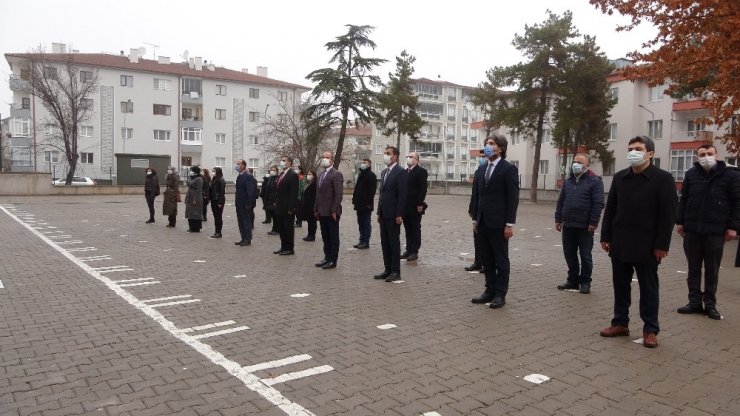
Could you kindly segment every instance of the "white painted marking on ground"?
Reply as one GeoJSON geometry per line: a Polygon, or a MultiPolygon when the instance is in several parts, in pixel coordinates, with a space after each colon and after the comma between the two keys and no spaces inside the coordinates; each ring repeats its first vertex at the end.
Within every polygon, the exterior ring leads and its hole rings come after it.
{"type": "Polygon", "coordinates": [[[240,326],[238,327],[232,328],[211,332],[192,336],[193,339],[202,339],[209,338],[215,336],[227,334],[250,329],[248,326],[240,326]]]}
{"type": "Polygon", "coordinates": [[[535,384],[540,384],[549,380],[550,380],[550,378],[544,375],[540,374],[531,374],[524,377],[524,380],[528,381],[535,384]]]}
{"type": "Polygon", "coordinates": [[[236,322],[232,320],[228,320],[230,321],[225,321],[199,326],[181,329],[180,332],[184,333],[188,333],[198,331],[219,327],[231,325],[235,324],[236,322]]]}
{"type": "Polygon", "coordinates": [[[403,280],[395,280],[393,281],[392,282],[392,283],[397,284],[405,283],[405,281],[403,280]]]}
{"type": "Polygon", "coordinates": [[[633,278],[632,281],[633,282],[638,282],[638,279],[637,278],[633,278]]]}
{"type": "Polygon", "coordinates": [[[632,341],[635,343],[640,344],[644,344],[644,340],[642,337],[634,340],[632,341]]]}
{"type": "Polygon", "coordinates": [[[183,304],[187,304],[191,303],[200,302],[200,299],[191,299],[189,300],[184,300],[178,301],[168,302],[157,304],[147,305],[151,308],[154,308],[168,306],[178,305],[183,304]]]}
{"type": "Polygon", "coordinates": [[[240,278],[247,277],[247,276],[243,274],[241,275],[235,275],[232,277],[236,278],[240,278]]]}
{"type": "Polygon", "coordinates": [[[73,238],[73,236],[69,235],[59,234],[57,235],[50,235],[49,238],[54,238],[52,239],[61,238],[73,238]]]}
{"type": "Polygon", "coordinates": [[[294,294],[290,295],[290,297],[295,298],[301,298],[310,296],[310,294],[306,293],[297,293],[299,294],[294,294]]]}
{"type": "Polygon", "coordinates": [[[326,365],[323,366],[310,368],[310,369],[299,371],[283,374],[274,378],[264,379],[259,380],[269,386],[280,383],[311,376],[315,375],[329,372],[333,370],[333,367],[326,365]]]}
{"type": "MultiPolygon", "coordinates": [[[[49,234],[60,233],[64,233],[64,231],[58,230],[54,231],[45,231],[40,233],[43,234],[49,234]]],[[[49,238],[53,238],[57,236],[48,236],[49,238]]]]}
{"type": "Polygon", "coordinates": [[[377,328],[383,330],[395,328],[397,327],[397,325],[389,323],[388,324],[384,324],[377,326],[377,328]]]}
{"type": "MultiPolygon", "coordinates": [[[[158,281],[154,280],[156,281],[151,281],[135,283],[120,284],[117,286],[122,287],[130,287],[146,285],[157,284],[158,284],[162,282],[158,281]]],[[[134,269],[129,269],[132,270],[134,269]]]]}
{"type": "MultiPolygon", "coordinates": [[[[113,283],[119,284],[121,283],[136,282],[141,281],[152,280],[155,278],[151,277],[145,277],[147,278],[142,278],[126,279],[113,281],[113,283]]],[[[96,270],[98,269],[93,269],[96,270]]]]}
{"type": "Polygon", "coordinates": [[[99,273],[111,273],[127,271],[131,271],[135,270],[132,268],[128,268],[128,266],[124,266],[123,268],[114,268],[102,270],[98,270],[99,273]]]}
{"type": "Polygon", "coordinates": [[[247,366],[243,367],[243,370],[250,373],[267,369],[285,366],[286,365],[294,364],[300,362],[309,360],[313,357],[307,354],[298,355],[289,357],[283,359],[275,360],[270,361],[257,364],[251,366],[247,366]]]}
{"type": "Polygon", "coordinates": [[[460,256],[466,256],[470,254],[471,253],[462,252],[461,251],[460,256]]]}
{"type": "Polygon", "coordinates": [[[79,248],[72,248],[65,250],[68,252],[76,252],[93,251],[97,251],[98,249],[94,247],[81,247],[79,248]]]}
{"type": "Polygon", "coordinates": [[[109,287],[113,292],[156,322],[165,330],[175,337],[195,350],[214,364],[223,368],[229,373],[241,381],[245,386],[276,406],[290,416],[314,416],[314,414],[297,403],[291,401],[274,388],[262,382],[260,378],[248,372],[238,363],[229,359],[209,345],[194,339],[188,335],[179,333],[177,327],[163,315],[150,305],[140,301],[124,289],[120,288],[110,279],[96,271],[45,236],[30,226],[22,223],[17,216],[1,206],[0,209],[36,236],[91,276],[109,287]]]}
{"type": "Polygon", "coordinates": [[[129,235],[121,235],[118,237],[126,237],[129,235]]]}
{"type": "Polygon", "coordinates": [[[681,274],[685,274],[688,272],[684,271],[679,271],[681,270],[677,271],[677,273],[681,274]]]}
{"type": "Polygon", "coordinates": [[[140,240],[137,242],[142,243],[146,243],[149,241],[144,240],[140,240]]]}
{"type": "Polygon", "coordinates": [[[176,295],[178,296],[173,296],[156,298],[141,300],[140,302],[144,303],[157,302],[175,299],[180,299],[189,298],[193,296],[191,295],[176,295]]]}
{"type": "Polygon", "coordinates": [[[197,263],[206,263],[206,261],[204,260],[195,260],[192,262],[197,263]]]}
{"type": "Polygon", "coordinates": [[[526,229],[524,228],[520,228],[519,231],[526,231],[526,229]]]}
{"type": "Polygon", "coordinates": [[[81,240],[68,240],[66,241],[58,241],[57,244],[80,244],[84,242],[81,240]]]}
{"type": "Polygon", "coordinates": [[[560,244],[556,244],[553,246],[558,247],[562,247],[562,245],[560,244]]]}
{"type": "Polygon", "coordinates": [[[440,413],[436,412],[425,412],[427,413],[423,413],[422,416],[443,416],[440,413]]]}
{"type": "Polygon", "coordinates": [[[77,258],[81,261],[87,262],[92,261],[109,260],[113,259],[110,256],[106,255],[102,255],[98,256],[80,257],[77,258]]]}
{"type": "Polygon", "coordinates": [[[2,282],[2,280],[0,280],[0,289],[3,289],[4,287],[4,286],[2,282]]]}
{"type": "Polygon", "coordinates": [[[531,266],[538,267],[542,266],[542,264],[536,263],[532,264],[531,265],[531,266]]]}
{"type": "Polygon", "coordinates": [[[540,238],[543,236],[537,235],[533,236],[536,238],[540,238]]]}

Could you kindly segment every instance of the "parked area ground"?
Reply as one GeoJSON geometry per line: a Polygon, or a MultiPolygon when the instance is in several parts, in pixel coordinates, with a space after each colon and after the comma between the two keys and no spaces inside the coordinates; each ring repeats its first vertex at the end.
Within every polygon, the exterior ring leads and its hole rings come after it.
{"type": "Polygon", "coordinates": [[[720,276],[717,307],[725,318],[717,322],[700,315],[678,315],[675,308],[686,304],[686,265],[679,236],[675,235],[669,256],[660,268],[661,295],[659,348],[649,350],[636,342],[641,334],[637,282],[633,285],[632,336],[609,339],[597,335],[611,321],[612,299],[610,261],[597,245],[594,249],[594,277],[591,294],[556,290],[566,277],[559,232],[554,231],[552,203],[521,204],[511,246],[512,276],[506,307],[496,310],[469,302],[483,291],[483,275],[462,270],[472,259],[472,231],[467,213],[468,197],[430,195],[428,215],[422,221],[422,245],[417,263],[402,263],[402,283],[389,283],[371,278],[383,270],[377,224],[368,250],[352,249],[358,238],[356,217],[346,196],[340,230],[342,239],[338,268],[325,271],[314,266],[322,257],[321,242],[304,242],[305,228],[296,228],[296,255],[274,256],[279,242],[258,210],[253,246],[239,248],[233,205],[225,208],[224,239],[209,239],[213,225],[211,215],[201,234],[186,233],[187,223],[181,212],[176,229],[167,228],[158,197],[156,224],[146,225],[147,207],[143,196],[2,197],[0,208],[0,415],[341,415],[739,415],[740,408],[740,269],[733,267],[737,241],[727,244],[720,276]]]}

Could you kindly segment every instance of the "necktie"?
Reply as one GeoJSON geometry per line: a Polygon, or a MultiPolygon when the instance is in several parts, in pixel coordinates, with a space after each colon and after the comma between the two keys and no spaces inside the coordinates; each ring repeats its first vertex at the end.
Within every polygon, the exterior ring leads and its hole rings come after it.
{"type": "Polygon", "coordinates": [[[277,184],[279,186],[285,174],[285,172],[283,172],[279,177],[277,184]]]}
{"type": "Polygon", "coordinates": [[[323,183],[324,180],[327,173],[326,169],[322,174],[320,178],[319,185],[319,187],[322,187],[323,183]]]}
{"type": "Polygon", "coordinates": [[[487,181],[489,181],[493,170],[493,163],[489,163],[485,174],[486,180],[487,181]]]}

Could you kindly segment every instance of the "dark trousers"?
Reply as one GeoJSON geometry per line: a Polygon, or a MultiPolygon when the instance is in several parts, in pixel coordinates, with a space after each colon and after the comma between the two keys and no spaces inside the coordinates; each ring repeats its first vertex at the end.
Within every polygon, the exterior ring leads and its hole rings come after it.
{"type": "Polygon", "coordinates": [[[199,232],[202,228],[202,220],[198,220],[188,219],[189,229],[192,232],[199,232]]]}
{"type": "Polygon", "coordinates": [[[268,209],[264,209],[265,213],[265,218],[264,222],[266,223],[270,223],[272,221],[273,213],[274,213],[273,211],[268,209]]]}
{"type": "Polygon", "coordinates": [[[279,232],[278,225],[277,220],[278,222],[277,216],[274,209],[268,209],[267,211],[266,209],[267,215],[272,221],[272,225],[271,232],[279,232]]]}
{"type": "Polygon", "coordinates": [[[308,234],[307,232],[307,237],[311,238],[315,238],[317,227],[317,220],[312,216],[310,217],[305,219],[305,220],[307,224],[308,234]]]}
{"type": "Polygon", "coordinates": [[[148,207],[149,213],[149,219],[150,221],[154,221],[155,211],[154,205],[156,196],[148,193],[145,195],[148,207]]]}
{"type": "Polygon", "coordinates": [[[248,208],[243,204],[235,204],[238,226],[241,238],[241,241],[247,241],[251,242],[252,238],[252,233],[254,217],[254,213],[253,208],[248,208]]]}
{"type": "Polygon", "coordinates": [[[329,261],[336,263],[338,260],[338,256],[340,244],[339,227],[340,215],[337,215],[336,221],[330,216],[321,216],[319,219],[321,230],[321,234],[323,242],[323,246],[324,258],[329,261]]]}
{"type": "Polygon", "coordinates": [[[406,215],[402,218],[406,236],[406,244],[405,251],[410,254],[418,254],[421,243],[421,214],[415,213],[416,214],[406,215]]]}
{"type": "Polygon", "coordinates": [[[592,262],[593,234],[585,228],[562,227],[562,244],[564,255],[568,268],[568,274],[567,279],[569,283],[578,284],[591,284],[592,278],[593,260],[592,262]],[[579,263],[579,253],[580,255],[580,266],[579,263]]]}
{"type": "Polygon", "coordinates": [[[477,232],[473,232],[474,244],[474,264],[477,265],[482,265],[482,261],[480,255],[480,240],[477,232]]]}
{"type": "Polygon", "coordinates": [[[627,326],[629,322],[629,310],[631,303],[631,285],[633,273],[637,274],[640,292],[640,299],[639,306],[640,316],[644,323],[643,331],[658,334],[660,329],[658,319],[659,297],[658,264],[642,263],[628,263],[612,258],[614,298],[614,316],[610,324],[627,326]]]}
{"type": "Polygon", "coordinates": [[[222,230],[223,222],[222,213],[223,215],[223,207],[219,207],[216,202],[211,202],[211,208],[214,218],[215,232],[220,234],[222,230]]]}
{"type": "Polygon", "coordinates": [[[723,235],[711,235],[686,232],[684,236],[683,245],[688,264],[688,272],[687,283],[689,292],[688,296],[690,304],[701,306],[703,302],[708,307],[712,307],[716,306],[716,294],[718,282],[718,274],[721,262],[725,240],[723,235]],[[701,286],[702,262],[704,267],[704,292],[702,293],[701,286]]]}
{"type": "Polygon", "coordinates": [[[480,255],[485,272],[486,288],[486,293],[492,294],[495,297],[505,298],[508,291],[510,271],[510,264],[508,252],[508,241],[504,236],[504,228],[488,228],[481,222],[478,226],[478,234],[480,250],[480,255]]]}
{"type": "Polygon", "coordinates": [[[359,244],[368,244],[370,240],[371,236],[372,229],[371,220],[371,211],[361,210],[363,211],[357,210],[357,222],[359,230],[359,244]]]}
{"type": "Polygon", "coordinates": [[[203,211],[203,221],[207,221],[207,213],[209,204],[207,199],[204,198],[203,211]]]}
{"type": "Polygon", "coordinates": [[[277,214],[274,219],[278,224],[277,226],[281,243],[280,249],[286,251],[294,251],[294,241],[295,231],[294,224],[295,216],[291,214],[277,214]]]}
{"type": "Polygon", "coordinates": [[[737,249],[736,253],[735,262],[735,267],[740,267],[740,241],[738,241],[737,249]]]}
{"type": "Polygon", "coordinates": [[[395,218],[387,219],[380,218],[380,234],[384,265],[384,272],[394,272],[400,274],[400,224],[397,224],[395,218]]]}
{"type": "Polygon", "coordinates": [[[169,225],[174,227],[176,224],[177,213],[176,212],[173,214],[168,216],[168,223],[169,225]]]}

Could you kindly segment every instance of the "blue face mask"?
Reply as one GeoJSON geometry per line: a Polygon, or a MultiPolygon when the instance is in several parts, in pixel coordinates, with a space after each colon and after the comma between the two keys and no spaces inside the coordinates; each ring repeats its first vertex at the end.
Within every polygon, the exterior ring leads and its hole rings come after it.
{"type": "Polygon", "coordinates": [[[240,164],[239,166],[238,164],[234,166],[234,170],[236,173],[240,173],[240,164]]]}
{"type": "Polygon", "coordinates": [[[577,175],[582,173],[583,169],[583,165],[580,163],[573,163],[572,165],[572,169],[573,173],[577,175]]]}
{"type": "Polygon", "coordinates": [[[479,165],[481,165],[481,166],[486,164],[487,163],[487,159],[483,157],[479,157],[479,165]]]}
{"type": "Polygon", "coordinates": [[[494,156],[496,155],[496,151],[494,150],[492,145],[488,145],[488,143],[484,148],[484,152],[485,156],[489,158],[494,156]]]}

